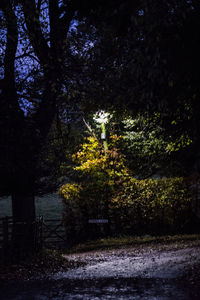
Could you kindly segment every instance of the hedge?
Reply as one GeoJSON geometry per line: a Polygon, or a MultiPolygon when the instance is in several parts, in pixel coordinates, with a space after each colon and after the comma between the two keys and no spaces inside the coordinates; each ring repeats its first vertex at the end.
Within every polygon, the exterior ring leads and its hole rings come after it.
{"type": "Polygon", "coordinates": [[[193,216],[191,208],[191,198],[188,186],[183,178],[155,179],[138,180],[130,176],[120,182],[99,182],[91,179],[81,184],[67,184],[61,187],[60,192],[64,205],[63,217],[67,233],[70,238],[78,239],[96,237],[102,234],[116,235],[119,234],[163,234],[188,232],[195,230],[193,216]],[[100,228],[104,226],[87,224],[89,219],[109,219],[109,225],[105,228],[100,228]]]}

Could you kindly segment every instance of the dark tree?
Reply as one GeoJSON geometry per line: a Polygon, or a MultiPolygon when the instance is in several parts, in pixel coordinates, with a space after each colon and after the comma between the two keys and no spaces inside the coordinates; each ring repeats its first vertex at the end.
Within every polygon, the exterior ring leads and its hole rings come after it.
{"type": "MultiPolygon", "coordinates": [[[[60,111],[62,102],[62,96],[65,88],[63,88],[63,75],[68,78],[68,83],[76,67],[68,39],[72,22],[78,15],[79,20],[85,16],[91,9],[94,4],[88,0],[85,5],[80,1],[60,1],[56,0],[42,1],[27,0],[17,1],[2,1],[0,8],[3,13],[5,24],[5,29],[7,32],[3,66],[4,73],[1,82],[1,130],[0,134],[1,144],[1,158],[0,162],[1,170],[1,195],[11,194],[12,198],[12,205],[14,222],[27,222],[32,225],[35,220],[35,213],[34,198],[37,191],[37,186],[40,176],[41,167],[39,165],[41,162],[41,154],[43,150],[53,123],[60,111]],[[27,48],[31,46],[32,56],[36,58],[39,65],[39,75],[32,80],[36,81],[40,77],[39,83],[40,87],[39,93],[36,101],[30,98],[31,109],[26,108],[24,113],[22,107],[23,99],[20,98],[16,77],[17,72],[16,57],[19,36],[22,41],[22,47],[25,49],[22,57],[30,56],[30,51],[27,55],[27,48]],[[30,46],[27,47],[27,39],[30,46]],[[23,31],[18,32],[20,27],[23,31]]],[[[21,245],[28,251],[33,250],[34,236],[34,231],[31,225],[28,229],[14,227],[14,234],[15,246],[21,245]],[[27,232],[23,236],[22,232],[27,232]]],[[[25,92],[29,88],[30,82],[24,78],[26,84],[24,88],[25,92]]]]}

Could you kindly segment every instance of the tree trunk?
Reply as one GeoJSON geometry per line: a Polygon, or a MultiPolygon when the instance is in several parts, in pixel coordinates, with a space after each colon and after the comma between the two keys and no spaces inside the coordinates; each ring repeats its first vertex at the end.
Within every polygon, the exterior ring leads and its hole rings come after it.
{"type": "Polygon", "coordinates": [[[25,257],[29,254],[34,253],[36,244],[35,237],[35,230],[36,226],[35,219],[35,206],[34,202],[35,198],[33,194],[31,195],[19,193],[13,193],[12,198],[13,225],[12,240],[12,244],[14,257],[15,261],[25,257]]]}
{"type": "Polygon", "coordinates": [[[35,220],[35,207],[34,200],[35,198],[33,194],[31,195],[20,193],[13,193],[12,198],[12,204],[13,220],[16,222],[20,222],[18,221],[25,222],[34,222],[35,220]]]}
{"type": "MultiPolygon", "coordinates": [[[[35,250],[35,217],[35,213],[34,180],[34,176],[32,168],[33,166],[28,164],[26,155],[24,155],[24,162],[21,157],[17,159],[16,164],[18,163],[21,167],[17,170],[13,179],[12,186],[12,205],[13,223],[12,242],[14,258],[18,260],[34,252],[35,250]]],[[[31,161],[31,155],[30,158],[31,161]]]]}

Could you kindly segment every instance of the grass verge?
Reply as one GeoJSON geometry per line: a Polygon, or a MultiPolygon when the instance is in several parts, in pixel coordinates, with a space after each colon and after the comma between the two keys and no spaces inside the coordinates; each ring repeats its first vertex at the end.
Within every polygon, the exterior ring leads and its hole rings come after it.
{"type": "Polygon", "coordinates": [[[90,241],[73,246],[71,249],[65,251],[68,253],[76,253],[80,252],[93,251],[106,249],[123,248],[121,247],[135,246],[145,244],[163,244],[176,243],[193,242],[193,244],[200,244],[200,234],[187,234],[183,235],[153,236],[148,235],[140,236],[125,236],[111,237],[101,238],[96,240],[90,241]]]}

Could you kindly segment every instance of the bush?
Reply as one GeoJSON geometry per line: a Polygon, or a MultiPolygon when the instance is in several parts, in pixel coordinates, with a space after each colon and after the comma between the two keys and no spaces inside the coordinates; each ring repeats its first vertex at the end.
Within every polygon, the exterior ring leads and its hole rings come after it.
{"type": "Polygon", "coordinates": [[[175,233],[187,231],[192,220],[191,205],[191,199],[189,189],[183,178],[156,179],[137,180],[133,178],[129,178],[129,180],[123,183],[123,188],[112,197],[111,202],[111,210],[115,216],[115,220],[121,220],[121,226],[126,234],[128,232],[133,233],[175,233]]]}
{"type": "Polygon", "coordinates": [[[109,197],[112,193],[109,184],[102,184],[102,182],[94,181],[91,180],[86,183],[77,185],[78,184],[68,184],[62,187],[60,191],[63,199],[64,206],[64,210],[63,214],[65,227],[67,232],[67,235],[70,241],[75,240],[75,241],[82,240],[89,237],[95,237],[98,233],[98,225],[92,224],[94,225],[88,224],[88,219],[97,219],[108,218],[108,201],[109,197]]]}
{"type": "Polygon", "coordinates": [[[103,184],[92,180],[84,184],[68,184],[62,187],[61,192],[64,203],[64,220],[68,235],[74,237],[74,239],[98,236],[98,229],[100,225],[96,225],[95,229],[91,235],[91,227],[95,225],[88,224],[89,219],[102,219],[108,218],[110,223],[109,234],[138,234],[147,233],[156,234],[189,232],[192,220],[191,205],[191,199],[188,187],[183,178],[161,179],[156,179],[138,180],[130,177],[122,182],[115,190],[111,185],[105,183],[103,184]]]}
{"type": "Polygon", "coordinates": [[[86,142],[78,152],[73,157],[77,164],[75,168],[79,178],[79,183],[67,184],[61,187],[60,191],[64,204],[64,221],[69,239],[74,240],[96,237],[102,234],[132,234],[153,233],[155,234],[188,232],[191,228],[192,221],[191,204],[191,199],[188,187],[183,178],[155,179],[138,180],[134,178],[130,171],[126,166],[126,162],[125,158],[118,149],[119,144],[122,138],[115,135],[110,137],[109,150],[105,152],[100,143],[93,137],[88,138],[86,142]],[[88,219],[109,219],[109,225],[105,228],[99,225],[88,224],[88,219]]]}

